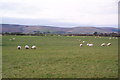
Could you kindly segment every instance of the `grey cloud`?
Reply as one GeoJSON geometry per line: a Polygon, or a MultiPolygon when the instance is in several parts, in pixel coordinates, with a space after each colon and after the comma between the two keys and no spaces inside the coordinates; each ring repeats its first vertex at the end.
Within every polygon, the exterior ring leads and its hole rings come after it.
{"type": "Polygon", "coordinates": [[[116,24],[110,25],[95,25],[85,24],[77,23],[79,24],[68,22],[60,22],[53,19],[31,19],[23,18],[25,19],[21,18],[13,18],[9,17],[6,17],[2,18],[3,22],[2,20],[3,24],[15,24],[28,25],[41,25],[50,26],[63,27],[71,27],[84,26],[91,26],[104,27],[117,27],[117,25],[116,24]]]}

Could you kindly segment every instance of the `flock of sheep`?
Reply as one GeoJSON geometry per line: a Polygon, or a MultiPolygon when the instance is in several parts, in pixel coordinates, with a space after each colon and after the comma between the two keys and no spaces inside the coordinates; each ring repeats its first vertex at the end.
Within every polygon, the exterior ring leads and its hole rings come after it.
{"type": "MultiPolygon", "coordinates": [[[[111,46],[112,43],[103,43],[100,46],[111,46]]],[[[82,41],[82,43],[79,44],[80,47],[84,46],[86,41],[82,41]]],[[[91,46],[94,46],[94,44],[88,43],[86,44],[86,46],[90,46],[91,47],[91,46]]],[[[28,45],[23,46],[25,47],[25,49],[30,49],[30,47],[28,45]]],[[[35,45],[31,46],[31,49],[36,49],[36,46],[35,45]]],[[[20,50],[22,47],[21,46],[17,46],[17,49],[20,50]]],[[[15,40],[15,38],[12,38],[8,40],[15,40]]],[[[115,38],[114,36],[113,39],[118,39],[117,37],[115,38]]],[[[109,39],[112,39],[112,37],[109,37],[109,39]]],[[[101,38],[100,36],[99,38],[101,38]]],[[[97,37],[94,37],[97,38],[97,37]]],[[[78,39],[77,40],[78,40],[78,39]]],[[[81,40],[80,40],[81,41],[81,40]]]]}
{"type": "MultiPolygon", "coordinates": [[[[29,49],[30,47],[27,45],[25,45],[25,49],[29,49]]],[[[36,46],[33,45],[31,48],[32,49],[36,49],[36,46]]],[[[17,49],[21,50],[19,49],[23,48],[21,46],[17,46],[17,49]]]]}
{"type": "Polygon", "coordinates": [[[15,38],[11,38],[8,40],[13,41],[15,40],[15,38]]]}
{"type": "MultiPolygon", "coordinates": [[[[31,48],[27,45],[25,45],[25,49],[29,49],[31,48]]],[[[30,49],[36,49],[36,46],[34,45],[30,47],[32,48],[30,49]]],[[[19,51],[22,47],[23,46],[17,46],[17,48],[19,51]]],[[[13,41],[17,38],[11,38],[8,40],[13,41]]]]}
{"type": "MultiPolygon", "coordinates": [[[[106,45],[106,43],[103,43],[99,46],[111,46],[111,43],[107,43],[106,45]]],[[[91,47],[92,46],[95,44],[91,44],[87,43],[86,45],[91,47]]],[[[84,42],[80,44],[80,48],[81,47],[83,46],[85,41],[82,41],[84,42]]]]}
{"type": "MultiPolygon", "coordinates": [[[[99,46],[111,46],[112,43],[103,43],[99,46]]],[[[81,41],[83,42],[78,45],[81,47],[84,45],[86,44],[83,44],[87,41],[81,41]]],[[[109,37],[109,39],[119,39],[116,37],[109,37]]],[[[85,45],[89,46],[93,46],[95,44],[90,44],[88,43],[85,45]]],[[[76,39],[80,41],[82,40],[76,39]]],[[[102,37],[97,37],[100,38],[102,37]]],[[[96,36],[95,38],[97,38],[96,36]]]]}

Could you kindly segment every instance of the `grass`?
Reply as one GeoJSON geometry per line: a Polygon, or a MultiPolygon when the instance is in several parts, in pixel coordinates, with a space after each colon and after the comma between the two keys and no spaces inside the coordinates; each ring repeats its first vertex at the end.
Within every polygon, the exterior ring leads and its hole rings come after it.
{"type": "Polygon", "coordinates": [[[2,36],[0,36],[0,79],[2,79],[2,36]]]}
{"type": "Polygon", "coordinates": [[[3,36],[3,42],[2,46],[3,54],[2,53],[3,61],[3,72],[2,77],[5,78],[106,78],[117,78],[118,74],[118,41],[117,39],[113,39],[109,40],[108,37],[97,38],[86,36],[88,37],[76,36],[71,37],[59,36],[3,36]],[[93,43],[94,45],[93,47],[83,46],[84,47],[79,47],[79,44],[82,42],[77,40],[78,39],[80,39],[90,43],[93,43]],[[31,45],[29,46],[36,45],[38,49],[34,50],[28,50],[24,49],[24,47],[26,44],[31,45]],[[106,43],[111,42],[112,44],[112,46],[108,47],[100,47],[100,44],[104,42],[106,43]],[[16,47],[19,45],[23,46],[21,50],[17,50],[16,47]],[[15,41],[11,41],[8,39],[15,37],[16,39],[15,41]]]}

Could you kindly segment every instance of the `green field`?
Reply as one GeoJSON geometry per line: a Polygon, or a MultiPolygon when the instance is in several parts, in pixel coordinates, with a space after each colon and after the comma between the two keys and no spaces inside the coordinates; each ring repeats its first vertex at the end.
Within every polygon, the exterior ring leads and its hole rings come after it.
{"type": "Polygon", "coordinates": [[[117,78],[118,76],[118,39],[113,39],[109,40],[108,37],[96,38],[92,36],[91,37],[89,36],[86,37],[78,36],[69,37],[65,36],[3,36],[2,38],[3,42],[2,47],[2,55],[3,61],[2,59],[3,68],[2,77],[5,78],[117,78]],[[32,50],[32,49],[27,50],[23,47],[27,44],[30,46],[34,45],[38,46],[36,50],[32,50]],[[111,42],[112,44],[111,46],[107,47],[101,47],[100,44],[104,42],[105,43],[111,42]],[[76,39],[80,39],[86,41],[85,45],[82,47],[81,47],[78,45],[82,42],[76,39]],[[87,41],[88,43],[92,43],[95,45],[92,47],[86,46],[87,41]],[[20,50],[17,49],[18,44],[22,46],[22,49],[20,50]],[[15,38],[17,39],[13,41],[9,40],[11,38],[15,38]]]}

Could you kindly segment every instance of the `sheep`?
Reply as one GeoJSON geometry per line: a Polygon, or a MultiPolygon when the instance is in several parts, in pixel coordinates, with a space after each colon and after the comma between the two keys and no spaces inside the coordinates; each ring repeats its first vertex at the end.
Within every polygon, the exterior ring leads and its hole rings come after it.
{"type": "Polygon", "coordinates": [[[112,37],[108,38],[111,39],[111,38],[112,37]]]}
{"type": "Polygon", "coordinates": [[[101,46],[105,46],[107,44],[103,43],[102,42],[101,46]]]}
{"type": "Polygon", "coordinates": [[[85,43],[85,41],[81,41],[84,43],[85,43]]]}
{"type": "Polygon", "coordinates": [[[23,48],[21,46],[17,46],[17,49],[21,50],[19,49],[23,48]]]}
{"type": "Polygon", "coordinates": [[[89,46],[89,43],[85,44],[88,46],[89,46]]]}
{"type": "Polygon", "coordinates": [[[15,40],[15,38],[11,38],[8,40],[13,41],[15,40]]]}
{"type": "Polygon", "coordinates": [[[31,49],[36,49],[36,46],[32,46],[31,49]]]}
{"type": "Polygon", "coordinates": [[[90,45],[90,47],[94,45],[92,44],[88,44],[89,47],[90,45]]]}
{"type": "Polygon", "coordinates": [[[27,45],[25,45],[25,49],[29,49],[29,46],[27,45]]]}
{"type": "Polygon", "coordinates": [[[12,38],[12,40],[15,40],[15,38],[12,38]]]}
{"type": "Polygon", "coordinates": [[[110,46],[111,44],[112,43],[108,43],[107,46],[110,46]]]}
{"type": "Polygon", "coordinates": [[[84,46],[82,45],[84,44],[80,44],[80,47],[84,46]]]}

